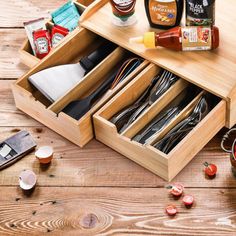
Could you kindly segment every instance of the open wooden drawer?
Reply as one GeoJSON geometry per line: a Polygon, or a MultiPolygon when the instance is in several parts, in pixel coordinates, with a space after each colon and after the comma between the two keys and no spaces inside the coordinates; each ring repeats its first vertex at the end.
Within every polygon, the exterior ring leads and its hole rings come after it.
{"type": "Polygon", "coordinates": [[[45,58],[35,67],[17,81],[13,86],[13,90],[16,106],[37,120],[49,127],[63,136],[81,147],[93,138],[93,128],[91,116],[111,97],[117,92],[142,70],[144,68],[149,64],[146,60],[128,76],[114,88],[109,90],[81,119],[76,120],[61,111],[64,107],[72,101],[86,97],[92,92],[113,73],[118,69],[117,65],[125,60],[131,54],[122,48],[118,47],[98,65],[84,77],[82,81],[77,84],[62,97],[53,103],[49,102],[28,80],[29,76],[46,68],[58,65],[65,64],[75,63],[79,61],[81,57],[87,55],[93,51],[102,43],[106,40],[85,29],[76,29],[74,36],[56,48],[50,57],[45,58]]]}
{"type": "MultiPolygon", "coordinates": [[[[113,25],[111,21],[112,11],[109,0],[95,0],[85,11],[80,19],[80,25],[111,41],[115,42],[122,47],[144,58],[157,65],[170,71],[184,79],[196,85],[225,100],[227,104],[226,119],[226,127],[230,128],[236,124],[236,68],[235,64],[236,58],[234,47],[232,43],[236,41],[236,34],[232,34],[236,29],[236,24],[228,24],[228,22],[234,22],[235,18],[235,14],[227,14],[231,11],[232,6],[236,7],[236,1],[230,0],[228,4],[225,4],[224,1],[216,1],[216,9],[220,9],[220,14],[216,14],[216,23],[220,30],[220,45],[218,49],[213,51],[183,52],[179,52],[168,50],[164,48],[151,49],[149,50],[142,45],[128,43],[130,38],[143,35],[146,32],[154,30],[150,26],[146,16],[144,1],[136,1],[135,12],[137,19],[137,23],[129,27],[123,27],[121,31],[120,28],[113,25]]],[[[155,29],[155,32],[159,32],[161,30],[155,29]]]]}
{"type": "Polygon", "coordinates": [[[195,126],[191,132],[183,139],[167,154],[164,153],[153,147],[153,143],[162,137],[188,114],[192,111],[203,91],[198,93],[188,105],[161,131],[153,136],[148,143],[143,145],[133,140],[133,137],[141,130],[158,114],[185,89],[192,85],[192,84],[180,78],[176,83],[155,102],[127,128],[123,132],[119,133],[116,126],[110,120],[114,115],[128,105],[133,104],[149,85],[155,75],[160,71],[160,67],[150,63],[146,68],[108,102],[93,116],[96,138],[110,147],[146,168],[168,181],[172,180],[205,145],[226,123],[226,102],[213,95],[216,100],[216,104],[203,120],[195,126]]]}
{"type": "MultiPolygon", "coordinates": [[[[21,62],[31,68],[33,67],[41,61],[41,60],[34,55],[29,41],[27,38],[22,45],[22,46],[19,51],[20,58],[21,62]]],[[[78,10],[81,15],[86,8],[86,7],[90,5],[94,0],[77,0],[73,1],[78,10]]],[[[76,32],[72,31],[74,32],[70,32],[60,43],[63,43],[63,41],[69,40],[70,37],[73,37],[76,32]]],[[[54,25],[54,24],[51,19],[46,24],[46,28],[50,30],[51,30],[54,25]]],[[[52,48],[50,52],[46,57],[49,57],[54,50],[54,48],[52,48]]]]}

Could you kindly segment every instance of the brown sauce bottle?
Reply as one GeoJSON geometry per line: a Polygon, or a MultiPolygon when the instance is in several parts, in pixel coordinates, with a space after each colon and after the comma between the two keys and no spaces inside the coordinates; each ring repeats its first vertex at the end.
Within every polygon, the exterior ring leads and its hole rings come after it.
{"type": "Polygon", "coordinates": [[[181,17],[182,19],[183,9],[183,0],[145,0],[145,7],[148,20],[151,27],[162,29],[167,29],[180,25],[181,17]]]}

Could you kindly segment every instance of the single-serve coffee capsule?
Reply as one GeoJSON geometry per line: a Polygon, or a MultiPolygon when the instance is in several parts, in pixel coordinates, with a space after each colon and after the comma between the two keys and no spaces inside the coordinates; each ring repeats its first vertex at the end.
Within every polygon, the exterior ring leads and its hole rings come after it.
{"type": "Polygon", "coordinates": [[[32,189],[35,185],[37,180],[37,178],[34,172],[30,170],[25,170],[21,172],[19,176],[19,183],[20,187],[24,190],[28,190],[32,189]]]}
{"type": "Polygon", "coordinates": [[[49,146],[42,146],[44,147],[40,147],[35,153],[36,158],[38,159],[41,164],[46,164],[50,163],[53,157],[53,148],[49,146]]]}

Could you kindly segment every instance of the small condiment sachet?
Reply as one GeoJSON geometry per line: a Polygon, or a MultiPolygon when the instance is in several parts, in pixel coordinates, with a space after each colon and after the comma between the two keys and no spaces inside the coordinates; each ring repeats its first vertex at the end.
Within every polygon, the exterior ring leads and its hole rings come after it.
{"type": "Polygon", "coordinates": [[[68,29],[69,31],[73,31],[78,25],[80,15],[74,3],[70,1],[68,2],[53,12],[51,13],[52,19],[54,23],[68,29]]]}
{"type": "Polygon", "coordinates": [[[42,30],[46,30],[45,21],[44,23],[44,18],[41,18],[37,19],[26,22],[23,23],[25,28],[26,32],[28,38],[34,55],[36,56],[35,43],[34,45],[33,32],[35,31],[42,30]]]}
{"type": "Polygon", "coordinates": [[[37,58],[41,59],[45,57],[50,52],[51,48],[51,39],[50,34],[48,30],[38,30],[33,32],[33,36],[35,51],[37,58]]]}
{"type": "Polygon", "coordinates": [[[58,25],[54,25],[53,29],[52,27],[51,36],[51,43],[52,47],[56,47],[61,40],[69,33],[69,30],[68,29],[58,25]]]}

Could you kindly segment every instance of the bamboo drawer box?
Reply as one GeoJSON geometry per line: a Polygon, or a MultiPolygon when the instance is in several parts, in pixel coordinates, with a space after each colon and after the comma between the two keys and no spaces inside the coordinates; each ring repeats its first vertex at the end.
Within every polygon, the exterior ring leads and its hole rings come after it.
{"type": "Polygon", "coordinates": [[[81,147],[93,138],[93,134],[92,115],[107,101],[128,82],[140,72],[149,63],[145,61],[128,76],[114,88],[109,90],[81,119],[76,120],[64,113],[62,109],[71,102],[86,97],[94,91],[112,74],[118,69],[117,65],[132,54],[119,46],[90,72],[86,74],[82,81],[77,84],[62,97],[53,103],[46,99],[27,79],[33,74],[44,69],[63,64],[77,63],[84,56],[88,55],[99,47],[106,40],[91,32],[85,29],[76,29],[73,37],[66,40],[56,48],[52,54],[48,57],[46,57],[13,85],[13,92],[15,99],[16,106],[37,120],[49,127],[63,136],[81,147]]]}
{"type": "MultiPolygon", "coordinates": [[[[19,51],[20,58],[22,63],[26,65],[31,68],[33,67],[40,62],[40,59],[36,57],[33,53],[30,43],[28,39],[26,39],[22,45],[22,46],[19,51]]],[[[86,8],[88,6],[94,1],[92,0],[75,0],[73,1],[78,10],[81,15],[86,8]]],[[[54,25],[54,24],[51,19],[50,21],[46,22],[46,28],[50,30],[51,30],[54,25]]],[[[63,40],[64,41],[71,37],[73,37],[76,32],[72,31],[74,32],[70,32],[63,40]]],[[[46,56],[48,57],[53,52],[53,48],[50,53],[46,56]]]]}
{"type": "Polygon", "coordinates": [[[194,52],[175,52],[164,49],[147,50],[141,45],[129,44],[129,38],[139,36],[151,30],[147,21],[143,1],[137,1],[136,10],[138,22],[134,26],[125,28],[114,27],[111,22],[111,7],[108,0],[97,0],[90,4],[85,10],[80,19],[81,29],[77,29],[45,58],[13,85],[13,91],[17,107],[73,142],[80,146],[84,145],[95,135],[98,140],[165,179],[169,181],[174,178],[222,127],[232,127],[236,122],[236,55],[233,49],[236,38],[236,26],[227,22],[236,22],[236,16],[231,10],[232,6],[236,6],[235,0],[227,0],[227,4],[222,1],[216,1],[216,9],[221,9],[216,15],[216,23],[220,30],[221,45],[216,51],[194,52]],[[113,42],[119,46],[79,83],[64,96],[52,103],[46,100],[28,81],[29,76],[41,70],[57,65],[78,62],[80,58],[97,48],[99,43],[107,40],[113,42]],[[61,111],[69,102],[86,96],[96,89],[116,67],[118,63],[131,54],[144,58],[144,62],[113,90],[108,91],[102,99],[97,103],[78,121],[70,117],[61,111]],[[112,121],[112,117],[135,102],[147,89],[155,76],[163,70],[167,70],[177,76],[178,80],[171,86],[136,119],[121,132],[112,121]],[[154,145],[173,129],[183,118],[192,113],[200,98],[205,95],[209,97],[213,104],[204,118],[179,142],[167,153],[159,150],[154,145]],[[186,91],[190,91],[195,88],[196,93],[187,103],[178,115],[173,118],[161,131],[154,135],[143,145],[134,139],[153,119],[174,102],[186,91]]]}

